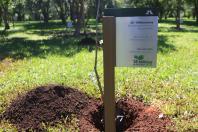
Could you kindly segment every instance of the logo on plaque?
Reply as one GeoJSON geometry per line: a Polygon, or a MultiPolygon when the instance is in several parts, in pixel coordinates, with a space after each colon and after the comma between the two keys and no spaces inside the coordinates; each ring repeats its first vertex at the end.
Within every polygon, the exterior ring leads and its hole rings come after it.
{"type": "Polygon", "coordinates": [[[143,60],[145,59],[144,55],[135,55],[134,58],[134,65],[139,66],[152,66],[152,61],[143,60]]]}
{"type": "Polygon", "coordinates": [[[146,15],[153,15],[153,12],[151,10],[147,10],[146,15]]]}

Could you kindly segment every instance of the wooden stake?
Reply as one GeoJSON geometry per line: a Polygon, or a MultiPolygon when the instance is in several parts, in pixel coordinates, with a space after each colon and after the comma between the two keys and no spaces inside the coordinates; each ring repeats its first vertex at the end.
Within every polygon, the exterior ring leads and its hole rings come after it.
{"type": "Polygon", "coordinates": [[[115,53],[116,49],[115,50],[116,42],[116,34],[115,17],[109,16],[107,17],[103,17],[103,25],[104,41],[104,45],[103,49],[104,53],[103,52],[104,60],[104,95],[105,121],[105,132],[116,132],[115,113],[115,69],[116,57],[115,53]]]}

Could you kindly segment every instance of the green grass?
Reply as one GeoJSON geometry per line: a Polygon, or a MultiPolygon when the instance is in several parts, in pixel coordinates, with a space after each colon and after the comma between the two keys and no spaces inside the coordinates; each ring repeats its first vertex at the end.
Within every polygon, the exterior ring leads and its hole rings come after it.
{"type": "MultiPolygon", "coordinates": [[[[83,37],[76,38],[69,34],[73,29],[67,30],[59,21],[53,21],[48,25],[44,25],[37,22],[16,23],[15,28],[10,30],[5,36],[0,38],[0,113],[2,113],[14,98],[21,94],[25,93],[35,87],[41,85],[55,83],[61,84],[77,88],[90,95],[96,97],[100,97],[100,95],[94,80],[89,77],[94,74],[93,70],[94,62],[94,52],[93,47],[81,46],[78,45],[78,40],[83,37]]],[[[172,20],[167,20],[159,24],[159,34],[158,59],[157,68],[116,68],[116,97],[118,98],[126,96],[130,97],[134,96],[138,99],[142,100],[146,103],[157,106],[176,123],[176,127],[177,131],[196,131],[198,128],[198,26],[192,21],[188,20],[182,25],[183,31],[178,31],[174,29],[175,25],[172,20]]],[[[0,131],[14,131],[15,127],[5,121],[0,122],[0,131]]],[[[102,50],[99,51],[99,71],[102,81],[103,77],[103,69],[102,50]]],[[[49,132],[54,130],[58,131],[63,129],[63,125],[58,125],[57,128],[48,128],[49,132]]],[[[94,26],[91,25],[89,30],[90,32],[94,30],[94,26]]]]}

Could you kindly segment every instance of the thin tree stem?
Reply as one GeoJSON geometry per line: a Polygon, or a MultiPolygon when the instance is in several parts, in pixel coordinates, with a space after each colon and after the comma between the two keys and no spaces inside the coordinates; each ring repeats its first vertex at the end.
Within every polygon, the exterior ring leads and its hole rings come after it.
{"type": "Polygon", "coordinates": [[[98,47],[99,49],[98,44],[98,31],[99,33],[98,24],[99,15],[100,5],[100,0],[98,0],[97,10],[96,21],[96,35],[95,40],[96,42],[95,49],[96,47],[95,52],[95,62],[94,69],[97,81],[98,86],[100,91],[102,101],[103,101],[104,93],[103,94],[103,89],[101,84],[99,75],[97,70],[98,60],[98,47]]]}

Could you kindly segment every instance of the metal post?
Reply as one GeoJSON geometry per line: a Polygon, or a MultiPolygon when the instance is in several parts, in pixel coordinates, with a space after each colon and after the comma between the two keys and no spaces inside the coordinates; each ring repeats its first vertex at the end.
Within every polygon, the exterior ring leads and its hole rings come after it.
{"type": "Polygon", "coordinates": [[[106,17],[103,17],[103,24],[104,42],[104,49],[103,47],[104,54],[103,52],[104,60],[104,98],[105,124],[105,132],[116,132],[115,113],[115,66],[116,58],[115,53],[116,49],[115,48],[116,44],[116,40],[115,36],[116,34],[115,17],[110,16],[106,17]]]}

